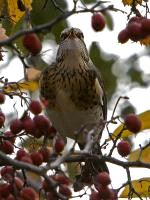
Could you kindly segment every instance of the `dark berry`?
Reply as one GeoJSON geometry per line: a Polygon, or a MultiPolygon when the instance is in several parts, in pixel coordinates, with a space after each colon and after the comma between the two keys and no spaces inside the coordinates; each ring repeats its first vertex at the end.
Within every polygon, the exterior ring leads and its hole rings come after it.
{"type": "Polygon", "coordinates": [[[35,115],[35,117],[33,119],[37,128],[40,130],[44,131],[48,130],[49,126],[51,126],[51,122],[50,121],[46,116],[42,115],[35,115]]]}
{"type": "Polygon", "coordinates": [[[29,105],[29,110],[34,114],[40,114],[42,111],[42,106],[40,102],[36,100],[32,100],[29,105]]]}
{"type": "Polygon", "coordinates": [[[129,143],[127,141],[123,140],[119,142],[117,146],[118,153],[123,157],[128,156],[129,155],[131,151],[131,147],[129,143]]]}
{"type": "Polygon", "coordinates": [[[54,149],[58,154],[59,152],[60,154],[61,150],[62,152],[65,146],[65,142],[63,138],[59,137],[54,140],[54,144],[53,147],[54,145],[54,149]]]}
{"type": "Polygon", "coordinates": [[[124,29],[121,31],[120,32],[118,35],[118,42],[122,43],[122,44],[127,42],[129,39],[128,33],[127,29],[124,29]]]}
{"type": "Polygon", "coordinates": [[[106,172],[101,172],[97,174],[95,178],[95,181],[98,183],[103,184],[101,185],[106,186],[110,184],[111,182],[111,180],[109,174],[106,172]]]}
{"type": "Polygon", "coordinates": [[[104,29],[105,25],[105,20],[103,15],[98,13],[94,14],[92,16],[91,22],[92,28],[96,31],[102,31],[104,29]]]}
{"type": "Polygon", "coordinates": [[[0,92],[0,104],[3,104],[5,101],[5,95],[4,94],[0,92]]]}
{"type": "Polygon", "coordinates": [[[22,131],[23,129],[23,124],[21,120],[20,119],[16,119],[12,121],[10,125],[10,130],[15,134],[16,134],[22,131]]]}
{"type": "Polygon", "coordinates": [[[43,157],[41,153],[37,151],[33,151],[30,156],[31,156],[31,157],[33,164],[38,166],[42,164],[43,160],[43,157]]]}
{"type": "Polygon", "coordinates": [[[133,114],[128,114],[130,115],[127,115],[124,122],[127,129],[132,132],[135,133],[139,132],[141,129],[142,123],[140,119],[137,115],[133,114]]]}
{"type": "Polygon", "coordinates": [[[28,34],[23,37],[23,44],[25,48],[29,50],[29,52],[30,52],[34,55],[36,55],[41,51],[42,47],[41,41],[40,40],[35,33],[31,33],[29,34],[28,34]]]}
{"type": "Polygon", "coordinates": [[[4,153],[8,154],[12,154],[14,150],[14,146],[13,145],[10,141],[6,140],[5,140],[1,143],[0,148],[4,153]]]}

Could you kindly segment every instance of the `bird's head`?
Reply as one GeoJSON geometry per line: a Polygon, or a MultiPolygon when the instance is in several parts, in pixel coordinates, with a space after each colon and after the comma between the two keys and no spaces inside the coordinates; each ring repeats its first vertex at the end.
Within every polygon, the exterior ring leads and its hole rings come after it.
{"type": "Polygon", "coordinates": [[[67,28],[62,31],[60,37],[62,42],[63,41],[67,39],[72,39],[73,40],[78,38],[78,39],[83,41],[84,40],[84,36],[82,31],[78,28],[67,28]]]}
{"type": "Polygon", "coordinates": [[[66,28],[61,32],[60,39],[61,39],[57,55],[57,61],[61,61],[62,60],[66,57],[71,57],[78,58],[82,57],[86,62],[89,58],[86,46],[84,42],[84,36],[82,32],[79,28],[66,28]]]}

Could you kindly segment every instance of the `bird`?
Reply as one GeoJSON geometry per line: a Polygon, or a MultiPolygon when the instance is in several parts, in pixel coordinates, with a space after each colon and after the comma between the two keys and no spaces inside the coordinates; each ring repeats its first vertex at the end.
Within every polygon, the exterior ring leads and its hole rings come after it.
{"type": "Polygon", "coordinates": [[[74,139],[78,136],[74,133],[79,133],[78,141],[81,146],[86,143],[86,139],[80,131],[84,126],[87,132],[88,131],[92,130],[97,124],[99,128],[96,134],[100,135],[96,138],[100,138],[107,118],[107,101],[105,92],[104,87],[104,82],[102,76],[100,72],[94,65],[88,53],[86,45],[84,41],[84,37],[83,33],[79,28],[75,28],[71,27],[63,30],[60,35],[60,42],[56,56],[56,61],[42,71],[40,79],[40,97],[41,101],[47,101],[46,111],[48,116],[56,129],[62,137],[68,137],[74,139]]]}

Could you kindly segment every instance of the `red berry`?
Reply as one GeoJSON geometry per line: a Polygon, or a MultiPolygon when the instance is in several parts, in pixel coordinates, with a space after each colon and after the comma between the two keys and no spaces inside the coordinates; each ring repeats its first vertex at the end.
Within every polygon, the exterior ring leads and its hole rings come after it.
{"type": "Polygon", "coordinates": [[[0,104],[3,104],[5,101],[5,95],[4,94],[0,92],[0,104]]]}
{"type": "Polygon", "coordinates": [[[100,31],[104,29],[105,25],[105,20],[103,15],[98,13],[94,14],[92,16],[91,22],[92,28],[96,31],[100,31]]]}
{"type": "Polygon", "coordinates": [[[113,191],[109,188],[107,187],[109,186],[104,186],[100,185],[97,187],[96,188],[98,191],[99,199],[104,199],[104,200],[108,199],[112,199],[114,196],[114,195],[113,191]]]}
{"type": "Polygon", "coordinates": [[[23,43],[24,47],[30,51],[33,55],[36,55],[41,51],[42,47],[41,41],[39,39],[35,33],[31,33],[26,35],[23,37],[23,43]]]}
{"type": "Polygon", "coordinates": [[[5,114],[4,113],[0,111],[0,117],[1,115],[4,119],[5,121],[5,114]]]}
{"type": "Polygon", "coordinates": [[[34,122],[31,118],[30,118],[23,120],[23,126],[27,135],[28,134],[34,135],[34,134],[36,131],[36,126],[34,122]]]}
{"type": "Polygon", "coordinates": [[[144,18],[141,23],[142,25],[142,30],[148,34],[150,34],[150,19],[148,19],[144,18]]]}
{"type": "Polygon", "coordinates": [[[4,184],[0,184],[0,196],[4,197],[5,198],[9,196],[9,195],[12,191],[10,185],[6,183],[2,183],[4,184]]]}
{"type": "Polygon", "coordinates": [[[7,154],[12,154],[14,149],[14,147],[10,141],[6,140],[5,140],[1,143],[0,147],[3,152],[7,154]]]}
{"type": "Polygon", "coordinates": [[[121,31],[120,32],[118,35],[118,41],[123,44],[124,43],[126,43],[129,39],[128,33],[127,29],[124,29],[121,31]]]}
{"type": "Polygon", "coordinates": [[[33,188],[29,187],[26,187],[22,189],[20,193],[20,195],[21,199],[26,200],[37,200],[38,198],[38,194],[37,193],[33,188]]]}
{"type": "Polygon", "coordinates": [[[22,180],[19,178],[17,177],[16,176],[10,185],[14,190],[14,188],[17,189],[19,191],[23,188],[24,184],[22,180]]]}
{"type": "Polygon", "coordinates": [[[99,197],[99,193],[95,191],[93,191],[90,196],[90,200],[99,200],[100,198],[99,197]]]}
{"type": "Polygon", "coordinates": [[[59,184],[63,184],[68,185],[70,184],[70,179],[66,176],[63,174],[57,174],[52,178],[55,178],[53,179],[59,183],[59,184]]]}
{"type": "Polygon", "coordinates": [[[135,16],[136,17],[132,17],[129,21],[128,24],[132,23],[133,22],[141,23],[144,18],[145,17],[141,17],[135,16]]]}
{"type": "Polygon", "coordinates": [[[46,135],[47,138],[52,139],[56,136],[57,131],[54,127],[50,125],[46,131],[45,135],[46,135]]]}
{"type": "Polygon", "coordinates": [[[42,131],[46,131],[49,127],[50,125],[51,127],[51,122],[50,121],[46,116],[42,115],[35,115],[35,117],[33,119],[37,128],[42,131]]]}
{"type": "Polygon", "coordinates": [[[42,189],[46,191],[47,192],[51,190],[51,189],[47,180],[43,180],[42,185],[42,189]]]}
{"type": "Polygon", "coordinates": [[[65,185],[60,185],[59,188],[59,193],[60,193],[68,198],[70,198],[72,194],[71,190],[65,185]]]}
{"type": "Polygon", "coordinates": [[[129,143],[127,141],[123,140],[119,142],[117,146],[118,153],[123,157],[128,156],[129,155],[131,151],[131,147],[129,143]]]}
{"type": "Polygon", "coordinates": [[[8,200],[15,200],[16,199],[14,195],[13,194],[9,194],[9,196],[5,199],[8,200]]]}
{"type": "Polygon", "coordinates": [[[43,157],[41,153],[37,151],[35,151],[31,153],[31,156],[30,154],[33,164],[38,166],[42,164],[43,160],[43,157]]]}
{"type": "Polygon", "coordinates": [[[43,162],[48,162],[49,159],[51,154],[51,150],[47,148],[44,146],[42,146],[39,150],[40,154],[41,153],[43,157],[43,162]]]}
{"type": "Polygon", "coordinates": [[[126,127],[127,127],[128,130],[134,133],[136,133],[140,131],[141,129],[142,123],[140,119],[137,115],[133,114],[128,114],[130,115],[127,115],[124,122],[126,127]]]}
{"type": "Polygon", "coordinates": [[[14,175],[14,170],[12,166],[6,166],[2,168],[1,171],[1,175],[3,179],[7,181],[11,181],[13,179],[14,175]]]}
{"type": "Polygon", "coordinates": [[[44,130],[43,131],[38,129],[37,128],[33,135],[35,138],[40,138],[40,137],[45,135],[44,130]]]}
{"type": "Polygon", "coordinates": [[[21,120],[20,119],[16,119],[12,121],[10,125],[10,130],[15,134],[16,134],[22,131],[23,129],[23,124],[21,120]]]}
{"type": "Polygon", "coordinates": [[[3,116],[0,116],[0,127],[1,129],[4,125],[5,119],[3,116]]]}
{"type": "Polygon", "coordinates": [[[29,105],[29,110],[34,114],[40,114],[42,111],[42,106],[40,102],[36,100],[32,100],[29,105]]]}
{"type": "Polygon", "coordinates": [[[106,172],[101,172],[97,174],[95,178],[95,181],[98,183],[103,184],[101,185],[106,186],[110,184],[111,182],[111,180],[109,174],[106,172]]]}
{"type": "Polygon", "coordinates": [[[21,161],[29,164],[33,164],[33,162],[31,158],[32,157],[25,155],[27,156],[23,156],[20,160],[21,161]]]}
{"type": "Polygon", "coordinates": [[[65,146],[65,142],[63,138],[59,137],[55,139],[54,142],[54,148],[57,153],[60,153],[62,150],[63,152],[63,150],[65,146]]]}
{"type": "Polygon", "coordinates": [[[21,160],[21,158],[25,156],[29,156],[29,154],[23,149],[19,149],[16,154],[16,158],[17,160],[21,160]]]}
{"type": "Polygon", "coordinates": [[[6,137],[6,139],[13,143],[14,143],[16,138],[14,134],[10,131],[6,131],[5,133],[4,131],[4,137],[6,137]]]}
{"type": "Polygon", "coordinates": [[[126,28],[128,32],[128,35],[131,40],[136,42],[137,41],[145,37],[145,33],[142,31],[142,27],[141,23],[137,22],[132,22],[128,24],[126,28]]]}

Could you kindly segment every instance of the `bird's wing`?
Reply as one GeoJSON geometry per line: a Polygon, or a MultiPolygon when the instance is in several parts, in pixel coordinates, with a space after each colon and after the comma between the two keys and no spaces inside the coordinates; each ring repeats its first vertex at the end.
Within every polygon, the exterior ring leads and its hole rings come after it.
{"type": "Polygon", "coordinates": [[[39,81],[40,97],[42,101],[48,100],[48,105],[53,107],[55,103],[56,93],[55,77],[56,75],[55,70],[57,65],[54,63],[52,64],[44,70],[43,71],[41,74],[40,80],[39,81]]]}
{"type": "Polygon", "coordinates": [[[107,120],[107,100],[105,91],[104,87],[104,83],[103,79],[99,70],[97,70],[98,78],[100,85],[103,91],[102,102],[103,100],[102,108],[103,112],[104,120],[107,120]]]}
{"type": "Polygon", "coordinates": [[[100,100],[102,108],[104,120],[107,120],[107,101],[104,85],[104,81],[102,77],[101,73],[95,66],[91,60],[89,60],[89,65],[92,71],[94,70],[95,72],[95,77],[97,81],[97,87],[101,88],[98,90],[101,91],[102,91],[100,96],[100,100]]]}

